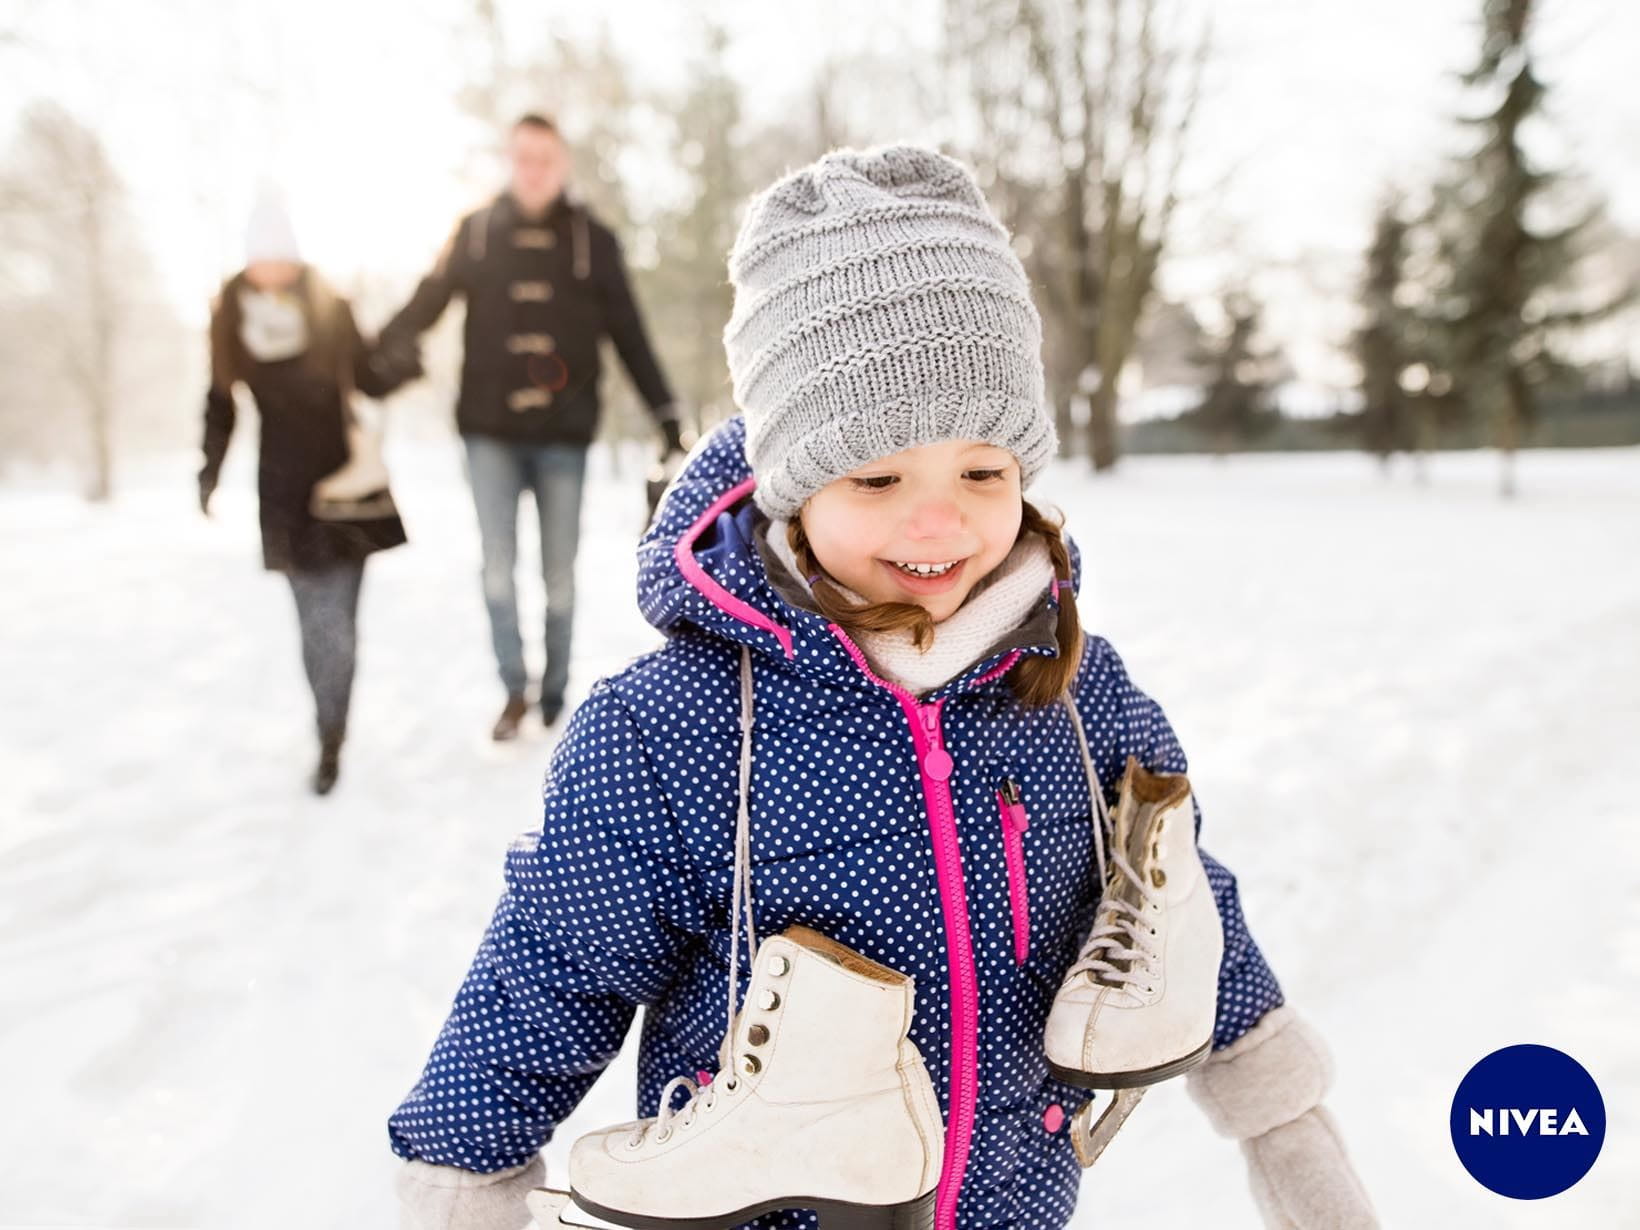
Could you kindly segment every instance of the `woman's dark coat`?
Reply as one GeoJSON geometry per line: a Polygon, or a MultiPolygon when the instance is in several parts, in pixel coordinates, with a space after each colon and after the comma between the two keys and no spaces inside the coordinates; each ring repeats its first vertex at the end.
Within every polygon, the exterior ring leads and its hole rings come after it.
{"type": "Polygon", "coordinates": [[[202,490],[213,489],[237,418],[232,386],[243,381],[254,399],[260,420],[258,487],[264,566],[272,571],[318,570],[339,562],[352,562],[407,541],[398,515],[365,521],[337,522],[316,520],[308,510],[314,484],[348,461],[346,402],[353,390],[379,397],[391,390],[372,369],[347,301],[328,289],[313,270],[304,268],[296,287],[308,317],[310,344],[304,354],[267,363],[249,356],[240,337],[239,292],[247,285],[243,272],[228,281],[215,304],[211,323],[212,377],[204,412],[202,490]]]}

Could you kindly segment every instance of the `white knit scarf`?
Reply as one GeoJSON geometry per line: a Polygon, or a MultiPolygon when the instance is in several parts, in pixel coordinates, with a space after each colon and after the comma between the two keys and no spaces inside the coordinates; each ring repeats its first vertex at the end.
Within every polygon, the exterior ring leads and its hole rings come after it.
{"type": "MultiPolygon", "coordinates": [[[[1015,546],[1006,558],[974,587],[956,612],[936,624],[934,640],[926,651],[917,649],[909,630],[863,631],[852,635],[878,674],[916,694],[927,692],[951,680],[973,665],[991,644],[1023,622],[1046,595],[1056,573],[1046,543],[1039,533],[1029,533],[1015,546]]],[[[765,525],[766,540],[774,553],[804,588],[812,591],[789,544],[787,520],[775,518],[765,525]]],[[[833,580],[834,585],[854,602],[867,601],[855,591],[833,580]]]]}
{"type": "Polygon", "coordinates": [[[250,357],[260,362],[270,363],[294,357],[306,350],[309,341],[306,321],[300,302],[295,294],[285,291],[263,291],[247,286],[238,293],[241,316],[240,337],[250,357]]]}

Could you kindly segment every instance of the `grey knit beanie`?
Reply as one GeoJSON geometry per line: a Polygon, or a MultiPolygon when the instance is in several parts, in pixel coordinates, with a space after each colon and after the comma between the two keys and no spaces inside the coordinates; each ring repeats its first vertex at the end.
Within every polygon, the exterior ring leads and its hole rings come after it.
{"type": "Polygon", "coordinates": [[[757,480],[755,501],[770,518],[794,517],[809,495],[862,465],[904,449],[952,439],[976,439],[1007,449],[1017,457],[1026,486],[1057,450],[1053,421],[1045,406],[1040,322],[1023,268],[966,167],[930,149],[898,144],[864,150],[840,149],[785,177],[752,199],[728,262],[735,306],[724,335],[734,394],[746,420],[746,454],[757,480]]]}

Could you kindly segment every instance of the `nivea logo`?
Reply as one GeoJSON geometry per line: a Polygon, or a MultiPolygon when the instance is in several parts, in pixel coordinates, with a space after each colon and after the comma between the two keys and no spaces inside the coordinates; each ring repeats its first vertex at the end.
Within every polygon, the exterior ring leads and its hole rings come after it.
{"type": "Polygon", "coordinates": [[[1458,1157],[1472,1177],[1490,1190],[1515,1199],[1539,1199],[1560,1193],[1579,1181],[1595,1163],[1605,1135],[1605,1105],[1592,1076],[1575,1060],[1557,1049],[1525,1043],[1495,1051],[1474,1065],[1459,1085],[1450,1111],[1450,1130],[1458,1157]]]}
{"type": "Polygon", "coordinates": [[[1524,1111],[1512,1108],[1503,1108],[1478,1110],[1470,1108],[1470,1135],[1509,1135],[1512,1129],[1518,1135],[1536,1133],[1540,1135],[1587,1135],[1588,1131],[1574,1107],[1563,1114],[1555,1108],[1532,1108],[1524,1111]],[[1494,1133],[1494,1121],[1497,1126],[1494,1133]]]}

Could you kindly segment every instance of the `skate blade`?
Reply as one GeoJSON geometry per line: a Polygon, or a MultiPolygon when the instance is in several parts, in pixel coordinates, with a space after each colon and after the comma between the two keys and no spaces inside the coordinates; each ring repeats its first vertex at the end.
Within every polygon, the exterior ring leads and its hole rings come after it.
{"type": "Polygon", "coordinates": [[[581,1209],[573,1200],[571,1193],[547,1188],[538,1188],[527,1193],[525,1203],[540,1230],[627,1230],[612,1223],[598,1218],[581,1209]]]}
{"type": "Polygon", "coordinates": [[[1084,1170],[1095,1163],[1147,1091],[1147,1085],[1113,1091],[1112,1099],[1094,1119],[1095,1099],[1085,1103],[1071,1119],[1071,1138],[1077,1159],[1084,1170]]]}

